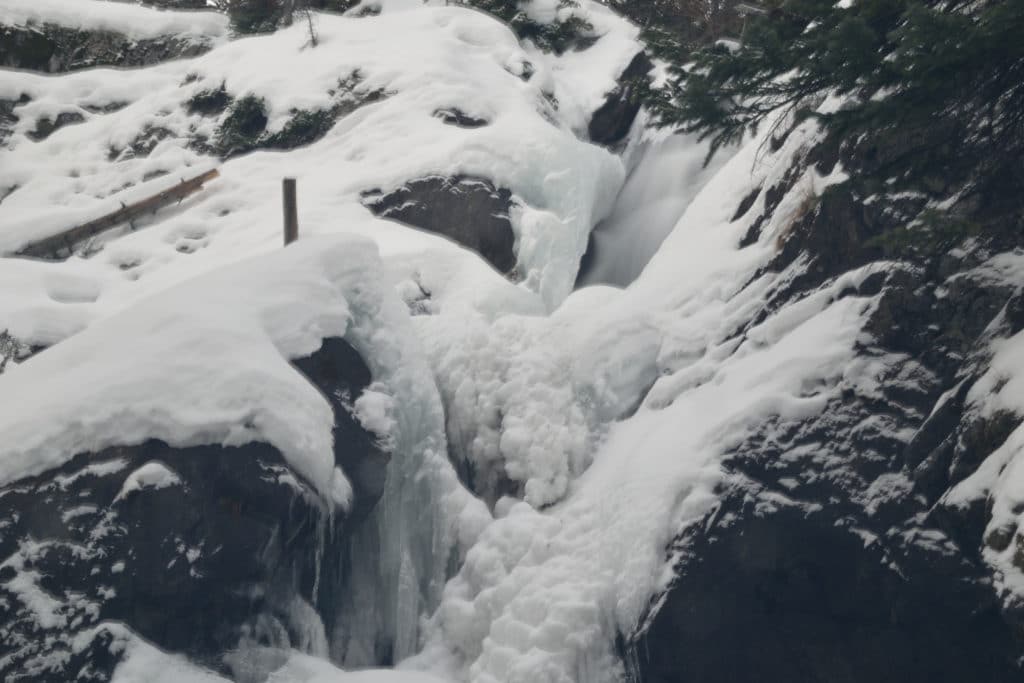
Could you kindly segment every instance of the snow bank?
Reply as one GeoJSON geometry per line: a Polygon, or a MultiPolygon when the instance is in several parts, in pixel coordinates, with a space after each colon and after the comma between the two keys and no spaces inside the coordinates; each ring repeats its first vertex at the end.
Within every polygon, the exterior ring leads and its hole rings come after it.
{"type": "Polygon", "coordinates": [[[154,38],[163,36],[188,37],[226,40],[228,33],[228,21],[225,15],[211,11],[166,11],[123,2],[96,0],[5,0],[0,7],[0,24],[22,26],[53,24],[73,29],[114,32],[136,39],[154,38]]]}
{"type": "MultiPolygon", "coordinates": [[[[319,47],[309,49],[303,26],[229,42],[200,57],[133,71],[99,69],[52,78],[30,73],[11,73],[0,86],[0,98],[32,97],[32,101],[15,109],[19,118],[0,167],[0,188],[15,189],[0,205],[0,252],[11,252],[27,243],[97,216],[213,164],[188,145],[197,136],[215,137],[220,118],[189,114],[184,102],[197,93],[224,85],[233,97],[251,95],[265,99],[269,134],[282,130],[296,110],[328,109],[337,103],[339,84],[357,74],[356,99],[372,92],[387,93],[383,100],[363,106],[341,120],[320,142],[285,154],[261,151],[223,164],[220,179],[201,195],[155,217],[156,225],[121,239],[104,256],[119,265],[138,264],[142,273],[181,266],[178,249],[211,266],[237,258],[240,246],[258,250],[278,235],[278,185],[283,174],[298,176],[303,233],[349,230],[373,236],[385,254],[410,251],[417,239],[409,230],[368,216],[359,199],[365,190],[393,190],[408,181],[429,175],[482,177],[512,191],[519,271],[526,285],[552,307],[568,295],[592,225],[606,213],[625,176],[621,161],[609,152],[579,139],[573,132],[573,112],[589,107],[564,94],[556,111],[544,96],[552,86],[576,81],[580,74],[535,63],[536,74],[527,82],[519,76],[524,62],[534,60],[505,25],[480,12],[454,7],[422,7],[362,18],[318,15],[319,47]],[[39,119],[67,111],[83,115],[85,122],[63,127],[39,143],[27,137],[39,119]],[[453,107],[489,123],[471,130],[445,124],[435,113],[453,107]],[[123,151],[156,130],[162,137],[146,155],[123,151]],[[113,103],[126,107],[104,112],[113,103]]],[[[610,34],[596,45],[630,40],[610,34]]],[[[601,60],[611,69],[617,60],[601,60]]]]}
{"type": "Polygon", "coordinates": [[[67,341],[8,371],[0,385],[0,402],[9,407],[0,415],[0,481],[5,483],[56,466],[76,453],[138,443],[153,437],[179,447],[215,443],[237,446],[255,440],[267,441],[279,449],[302,476],[327,493],[334,466],[331,436],[333,413],[325,398],[286,361],[315,352],[324,337],[344,336],[353,317],[345,292],[358,292],[376,277],[380,262],[371,243],[364,240],[340,237],[306,242],[217,271],[157,295],[89,327],[67,341]]]}

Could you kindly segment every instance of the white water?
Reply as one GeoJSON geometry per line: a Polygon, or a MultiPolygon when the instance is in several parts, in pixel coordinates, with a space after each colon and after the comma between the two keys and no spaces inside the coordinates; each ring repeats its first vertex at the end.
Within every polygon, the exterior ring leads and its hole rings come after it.
{"type": "Polygon", "coordinates": [[[590,248],[589,261],[582,269],[576,286],[605,284],[623,287],[634,282],[693,200],[705,185],[734,153],[734,149],[720,150],[708,165],[704,166],[709,144],[698,140],[696,135],[654,132],[640,142],[634,156],[635,163],[610,215],[595,227],[590,248]]]}

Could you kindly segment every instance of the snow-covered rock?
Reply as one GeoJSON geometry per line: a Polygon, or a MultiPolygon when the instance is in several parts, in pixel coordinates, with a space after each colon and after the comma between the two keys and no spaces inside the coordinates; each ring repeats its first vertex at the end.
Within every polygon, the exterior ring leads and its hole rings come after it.
{"type": "MultiPolygon", "coordinates": [[[[1022,607],[1021,254],[1019,226],[1000,223],[972,240],[900,253],[883,240],[930,201],[911,192],[880,204],[857,183],[894,151],[871,139],[833,140],[810,121],[781,119],[702,165],[708,147],[693,137],[649,131],[630,89],[647,76],[638,29],[595,2],[476,3],[514,14],[514,30],[480,11],[419,0],[380,0],[342,16],[315,14],[316,48],[303,25],[215,45],[202,56],[126,71],[94,69],[53,77],[12,70],[0,82],[0,248],[6,253],[219,164],[220,178],[180,205],[86,245],[62,263],[0,258],[0,329],[10,350],[0,382],[0,621],[3,667],[36,680],[82,673],[100,680],[182,680],[547,682],[1013,680],[1020,674],[1022,607]],[[300,240],[280,248],[279,182],[284,174],[298,177],[300,240]],[[576,277],[589,240],[593,267],[576,277]]],[[[124,5],[122,34],[154,10],[124,5]]],[[[89,23],[46,2],[56,21],[89,23]]]]}

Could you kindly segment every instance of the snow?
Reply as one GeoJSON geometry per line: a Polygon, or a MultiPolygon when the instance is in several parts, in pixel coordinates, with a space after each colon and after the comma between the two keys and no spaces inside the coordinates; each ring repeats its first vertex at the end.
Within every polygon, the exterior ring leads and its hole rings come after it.
{"type": "Polygon", "coordinates": [[[135,492],[148,488],[157,490],[182,484],[181,479],[175,472],[159,461],[150,461],[134,471],[126,478],[119,493],[115,498],[115,502],[125,498],[135,492]]]}
{"type": "Polygon", "coordinates": [[[580,285],[608,284],[624,287],[634,280],[678,221],[691,201],[736,150],[731,148],[720,150],[708,165],[704,165],[709,149],[709,143],[699,141],[697,135],[656,132],[645,132],[635,153],[636,161],[616,202],[614,210],[592,233],[593,262],[580,278],[580,285]]]}
{"type": "Polygon", "coordinates": [[[378,261],[372,244],[358,238],[340,237],[312,240],[199,277],[97,322],[74,336],[74,343],[62,343],[7,372],[0,387],[0,401],[13,408],[0,413],[0,438],[7,445],[0,456],[0,481],[7,482],[54,467],[78,452],[95,452],[112,445],[130,445],[155,437],[176,446],[211,444],[238,445],[264,439],[282,452],[301,475],[326,492],[334,468],[330,435],[334,417],[328,402],[286,361],[315,352],[324,337],[345,335],[353,314],[343,293],[373,279],[378,261]]]}
{"type": "MultiPolygon", "coordinates": [[[[0,377],[0,402],[1,484],[56,466],[77,452],[160,437],[175,446],[269,441],[329,500],[346,509],[352,487],[333,461],[330,405],[287,361],[316,351],[324,337],[342,336],[366,359],[374,384],[351,406],[356,418],[382,438],[392,456],[384,496],[349,539],[351,561],[331,642],[310,647],[350,670],[371,666],[380,647],[400,662],[397,672],[344,672],[316,658],[287,652],[264,652],[276,665],[269,680],[433,683],[436,679],[488,683],[618,681],[623,673],[614,639],[636,627],[648,602],[671,578],[668,542],[715,507],[722,458],[767,421],[811,417],[871,369],[851,362],[873,299],[838,294],[873,271],[867,267],[760,318],[769,295],[801,273],[802,260],[783,273],[761,273],[809,196],[844,178],[807,171],[780,203],[754,244],[739,248],[766,196],[819,135],[812,121],[799,125],[775,153],[755,137],[703,169],[704,148],[685,136],[643,138],[628,185],[623,158],[580,139],[588,118],[638,48],[637,30],[594,2],[579,8],[602,36],[589,50],[552,56],[520,44],[508,29],[478,11],[392,0],[378,17],[317,16],[321,45],[310,50],[302,26],[223,44],[202,56],[133,71],[98,69],[54,78],[12,71],[0,86],[3,99],[29,94],[0,165],[0,188],[18,187],[0,205],[0,251],[7,252],[210,167],[216,162],[186,146],[190,134],[213,134],[218,120],[188,114],[182,103],[201,90],[217,87],[266,99],[270,131],[281,130],[295,109],[325,108],[337,100],[329,91],[358,70],[356,94],[387,93],[341,119],[323,139],[296,151],[252,153],[220,164],[220,177],[192,198],[108,239],[96,254],[53,265],[5,257],[0,267],[0,325],[20,339],[53,346],[0,377]],[[440,237],[374,218],[360,203],[360,193],[435,174],[483,177],[513,192],[519,283],[506,280],[475,255],[440,237]],[[599,279],[629,286],[572,289],[591,226],[604,219],[612,250],[635,244],[629,255],[601,262],[599,279]],[[278,189],[283,174],[298,177],[300,240],[281,249],[278,189]],[[87,118],[36,143],[26,138],[38,118],[69,110],[87,118]],[[115,155],[149,124],[171,132],[148,156],[115,155]],[[443,124],[433,112],[455,106],[490,123],[472,131],[443,124]],[[477,497],[457,477],[448,456],[475,472],[477,497]],[[747,215],[733,219],[741,199],[762,189],[747,215]],[[537,70],[528,82],[518,76],[526,60],[537,70]],[[107,114],[94,109],[113,101],[128,105],[107,114]]],[[[219,680],[136,640],[116,680],[219,680]]],[[[140,486],[171,479],[154,463],[128,477],[140,486]]],[[[880,495],[896,490],[898,482],[878,482],[880,495]]],[[[532,9],[548,17],[553,2],[532,9]]]]}
{"type": "Polygon", "coordinates": [[[369,388],[362,393],[354,404],[355,413],[361,425],[368,430],[377,434],[384,436],[391,434],[395,427],[395,420],[393,416],[395,408],[395,401],[391,396],[384,392],[369,388]]]}
{"type": "Polygon", "coordinates": [[[619,681],[624,672],[613,647],[617,635],[634,631],[649,600],[671,576],[664,550],[675,535],[715,507],[715,486],[723,479],[718,460],[769,419],[796,420],[818,414],[843,388],[858,382],[860,369],[851,363],[863,326],[875,303],[870,298],[837,296],[845,287],[866,277],[875,266],[845,276],[815,295],[776,310],[757,325],[749,325],[773,287],[783,286],[804,267],[799,260],[789,272],[753,277],[775,252],[777,241],[799,213],[802,197],[843,179],[840,172],[823,179],[810,169],[781,203],[754,246],[737,248],[758,212],[733,220],[738,202],[757,187],[772,187],[818,133],[812,124],[802,124],[775,155],[762,154],[761,139],[750,140],[705,183],[636,282],[624,290],[605,287],[584,288],[572,294],[549,318],[510,316],[465,322],[456,334],[444,315],[418,318],[449,412],[449,433],[459,440],[477,466],[502,462],[506,475],[526,481],[525,502],[501,505],[500,514],[469,551],[458,575],[447,584],[441,606],[431,623],[425,650],[408,663],[478,683],[619,681]],[[524,411],[529,429],[519,429],[516,411],[524,411]]]}
{"type": "Polygon", "coordinates": [[[134,39],[155,38],[165,36],[222,40],[228,37],[228,21],[226,16],[210,11],[165,11],[122,2],[95,0],[5,0],[0,7],[0,24],[19,26],[37,26],[45,23],[86,30],[115,32],[134,39]]]}
{"type": "Polygon", "coordinates": [[[565,94],[556,113],[542,96],[548,87],[575,81],[575,74],[560,72],[538,60],[534,77],[528,83],[509,71],[530,58],[508,28],[479,12],[454,7],[423,7],[358,19],[326,15],[318,16],[319,47],[306,50],[303,26],[231,42],[200,57],[133,71],[97,69],[56,79],[29,73],[11,73],[0,86],[0,97],[32,96],[33,100],[15,111],[19,116],[0,173],[0,188],[18,187],[0,206],[0,251],[12,252],[27,242],[115,209],[120,203],[154,193],[183,176],[208,168],[212,162],[184,145],[189,135],[214,135],[216,120],[188,114],[182,103],[197,92],[224,84],[230,94],[263,96],[268,106],[268,132],[280,131],[295,110],[331,107],[339,81],[360,74],[358,93],[385,92],[388,96],[347,116],[315,145],[288,153],[257,153],[223,164],[220,180],[207,186],[214,197],[188,201],[155,226],[123,239],[105,256],[147,277],[163,269],[177,247],[195,252],[191,262],[224,263],[243,241],[250,248],[277,236],[277,184],[284,173],[298,177],[301,225],[316,232],[346,229],[375,237],[385,254],[410,251],[410,231],[368,217],[358,198],[364,190],[393,190],[409,180],[429,175],[482,177],[513,191],[520,272],[527,286],[552,307],[569,293],[592,224],[606,213],[625,175],[619,158],[576,137],[572,132],[574,99],[565,94]],[[125,157],[109,164],[111,150],[122,150],[149,125],[173,133],[146,157],[125,157]],[[87,121],[62,128],[40,143],[25,138],[38,118],[67,110],[81,113],[87,121]],[[452,105],[491,123],[474,131],[446,125],[432,114],[452,105]],[[110,113],[94,113],[86,108],[127,101],[127,107],[110,113]],[[145,179],[161,172],[171,175],[145,183],[145,179]]]}
{"type": "Polygon", "coordinates": [[[589,22],[597,39],[594,45],[583,51],[570,50],[560,55],[545,53],[535,48],[529,49],[531,62],[548,66],[539,75],[559,104],[562,116],[576,133],[584,136],[592,114],[603,104],[605,96],[617,86],[617,78],[640,51],[639,37],[640,29],[598,2],[585,0],[576,7],[564,6],[561,0],[533,0],[524,6],[527,15],[540,22],[551,22],[556,16],[563,20],[574,14],[589,22]]]}
{"type": "MultiPolygon", "coordinates": [[[[90,634],[101,628],[115,634],[115,646],[123,651],[123,659],[115,670],[112,683],[228,683],[228,679],[193,664],[180,655],[164,652],[124,628],[121,624],[108,622],[90,630],[90,634]]],[[[276,651],[267,647],[264,655],[268,661],[281,661],[279,665],[259,678],[267,683],[447,683],[442,679],[424,673],[386,670],[345,671],[335,667],[323,660],[296,652],[276,651]]]]}

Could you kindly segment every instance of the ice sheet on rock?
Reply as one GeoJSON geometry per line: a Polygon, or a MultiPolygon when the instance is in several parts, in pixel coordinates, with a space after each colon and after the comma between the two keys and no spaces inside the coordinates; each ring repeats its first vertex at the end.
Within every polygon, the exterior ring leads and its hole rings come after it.
{"type": "Polygon", "coordinates": [[[48,23],[74,29],[109,31],[137,39],[152,38],[163,36],[191,37],[226,40],[228,36],[228,20],[225,15],[212,11],[167,11],[121,2],[101,0],[5,0],[0,7],[0,24],[20,26],[37,26],[48,23]]]}
{"type": "Polygon", "coordinates": [[[374,378],[368,399],[355,407],[357,415],[377,427],[393,453],[383,494],[368,518],[354,529],[349,545],[350,571],[337,609],[339,626],[330,645],[331,658],[351,668],[377,665],[379,647],[396,661],[414,653],[420,644],[420,621],[437,607],[452,559],[461,556],[491,519],[484,505],[462,487],[448,459],[443,410],[434,379],[419,346],[407,309],[388,284],[379,278],[365,278],[346,296],[353,314],[345,338],[364,356],[374,378]]]}
{"type": "MultiPolygon", "coordinates": [[[[509,394],[528,404],[526,389],[517,389],[517,373],[534,372],[528,379],[536,416],[566,414],[551,388],[573,383],[571,370],[547,379],[537,371],[551,365],[578,369],[574,396],[590,396],[603,420],[625,417],[602,433],[588,469],[567,485],[564,498],[544,512],[521,502],[489,526],[445,591],[442,604],[431,623],[426,649],[409,665],[447,671],[458,678],[483,683],[615,681],[624,673],[613,651],[616,634],[632,632],[649,599],[669,577],[664,552],[671,538],[688,523],[701,518],[715,503],[714,488],[722,476],[716,459],[770,417],[796,419],[819,413],[844,385],[858,378],[844,376],[873,300],[837,296],[844,282],[812,299],[779,309],[743,336],[736,336],[759,313],[770,290],[790,275],[751,277],[773,255],[777,236],[797,214],[797,196],[807,188],[819,192],[840,178],[820,179],[811,169],[784,200],[754,246],[738,248],[757,212],[732,222],[737,203],[757,187],[774,185],[816,132],[812,125],[803,125],[775,155],[759,155],[760,140],[750,140],[703,188],[633,287],[621,291],[604,287],[578,289],[549,320],[502,318],[489,326],[472,326],[464,345],[482,350],[473,362],[448,360],[458,339],[432,358],[455,417],[472,426],[481,416],[466,408],[475,404],[479,412],[509,410],[509,394]],[[493,328],[497,339],[513,339],[499,351],[486,335],[493,328]],[[630,417],[628,404],[647,395],[645,403],[630,417]],[[508,327],[531,340],[521,349],[508,327]],[[477,397],[505,401],[490,408],[477,397]]],[[[500,419],[490,440],[500,446],[505,419],[500,419]]],[[[525,436],[543,442],[543,427],[525,436]]],[[[442,330],[440,320],[421,323],[442,330]]]]}

